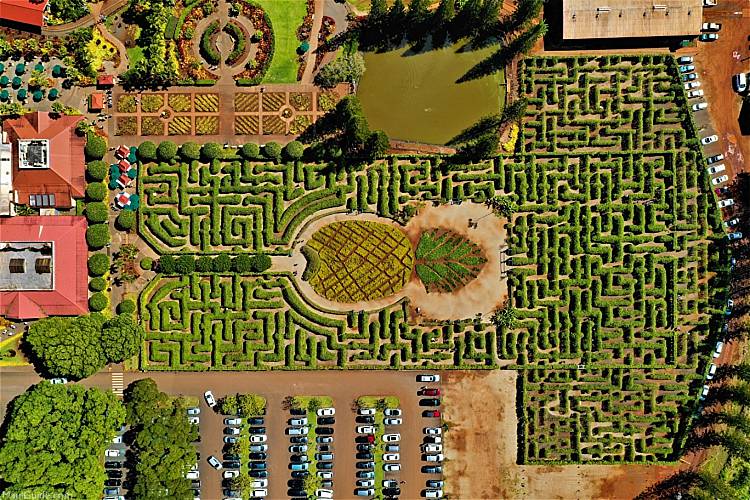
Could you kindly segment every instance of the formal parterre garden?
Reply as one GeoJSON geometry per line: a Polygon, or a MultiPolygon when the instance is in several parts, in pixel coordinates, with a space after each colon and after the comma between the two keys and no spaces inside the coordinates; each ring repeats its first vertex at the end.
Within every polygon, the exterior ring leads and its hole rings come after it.
{"type": "MultiPolygon", "coordinates": [[[[674,60],[669,56],[528,58],[519,67],[520,90],[530,100],[515,154],[473,164],[448,164],[441,156],[393,157],[358,169],[336,170],[323,163],[274,163],[245,159],[230,149],[222,160],[145,164],[138,187],[143,203],[138,223],[141,236],[160,254],[209,254],[257,252],[286,257],[300,251],[295,236],[310,219],[333,213],[362,211],[395,218],[410,206],[425,203],[484,202],[495,196],[512,196],[519,206],[508,222],[508,302],[497,326],[479,318],[412,324],[405,299],[378,310],[329,311],[311,302],[299,292],[298,277],[273,269],[263,275],[204,272],[184,276],[158,275],[141,294],[140,313],[148,332],[140,363],[146,370],[214,370],[360,368],[495,368],[501,365],[518,370],[519,461],[526,463],[675,461],[688,426],[707,365],[709,346],[724,311],[727,259],[715,204],[704,173],[704,162],[674,60]]],[[[465,254],[452,249],[458,262],[466,255],[484,258],[469,247],[465,254]]],[[[442,241],[439,230],[431,239],[442,241]]]]}

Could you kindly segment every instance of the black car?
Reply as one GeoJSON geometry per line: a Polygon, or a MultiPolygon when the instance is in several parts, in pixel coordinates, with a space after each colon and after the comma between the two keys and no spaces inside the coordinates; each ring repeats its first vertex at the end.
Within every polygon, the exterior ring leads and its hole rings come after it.
{"type": "Polygon", "coordinates": [[[356,477],[360,479],[370,479],[370,473],[367,471],[359,471],[356,473],[356,477]]]}
{"type": "Polygon", "coordinates": [[[296,454],[292,454],[294,455],[291,455],[290,460],[292,463],[301,463],[309,461],[307,455],[296,454]]]}
{"type": "Polygon", "coordinates": [[[335,417],[319,417],[317,420],[317,424],[320,425],[330,425],[335,424],[335,417]]]}
{"type": "Polygon", "coordinates": [[[199,497],[200,495],[200,490],[198,489],[192,489],[192,490],[194,497],[199,497]]]}
{"type": "Polygon", "coordinates": [[[428,398],[426,399],[421,399],[419,403],[420,406],[424,406],[435,407],[440,406],[440,399],[434,398],[428,398]]]}
{"type": "Polygon", "coordinates": [[[316,434],[321,435],[330,435],[334,434],[334,432],[333,428],[329,427],[317,427],[315,430],[316,434]]]}
{"type": "Polygon", "coordinates": [[[307,498],[305,490],[301,489],[290,489],[288,492],[289,496],[296,497],[300,497],[305,496],[305,498],[307,498]]]}
{"type": "Polygon", "coordinates": [[[329,470],[333,469],[333,462],[320,462],[317,464],[317,468],[321,470],[329,470]]]}
{"type": "Polygon", "coordinates": [[[309,471],[295,471],[291,472],[291,477],[296,478],[304,478],[308,476],[309,476],[309,471]]]}
{"type": "Polygon", "coordinates": [[[374,458],[373,454],[369,452],[360,452],[356,454],[356,459],[361,460],[373,460],[374,458]]]}
{"type": "Polygon", "coordinates": [[[238,454],[230,453],[225,453],[223,457],[225,461],[238,461],[240,460],[240,456],[238,454]]]}
{"type": "Polygon", "coordinates": [[[264,418],[262,417],[252,417],[247,419],[247,423],[252,426],[260,426],[264,425],[264,418]]]}
{"type": "Polygon", "coordinates": [[[383,494],[387,496],[397,496],[401,495],[401,491],[400,488],[396,487],[397,488],[387,488],[383,489],[383,494]]]}
{"type": "Polygon", "coordinates": [[[374,424],[376,419],[372,416],[357,416],[356,418],[356,422],[358,423],[365,424],[374,424]]]}
{"type": "Polygon", "coordinates": [[[249,430],[250,434],[266,434],[266,428],[264,427],[250,427],[249,430]]]}
{"type": "Polygon", "coordinates": [[[291,415],[299,416],[303,416],[307,415],[307,410],[298,408],[291,408],[290,411],[291,415]]]}
{"type": "Polygon", "coordinates": [[[225,497],[234,498],[239,498],[241,494],[238,490],[226,489],[223,492],[223,493],[225,497]]]}
{"type": "Polygon", "coordinates": [[[290,438],[290,442],[294,444],[307,444],[309,439],[305,436],[296,436],[290,438]]]}
{"type": "Polygon", "coordinates": [[[255,478],[267,478],[268,476],[268,471],[266,470],[250,470],[248,473],[250,477],[255,478]]]}
{"type": "Polygon", "coordinates": [[[118,469],[123,467],[123,462],[121,461],[106,461],[104,465],[105,465],[105,468],[110,469],[118,469]]]}
{"type": "Polygon", "coordinates": [[[287,483],[289,488],[292,489],[304,489],[304,480],[300,479],[290,479],[287,483]]]}
{"type": "Polygon", "coordinates": [[[252,460],[266,460],[267,458],[267,453],[259,452],[249,453],[249,458],[252,460]]]}
{"type": "Polygon", "coordinates": [[[120,479],[109,479],[105,480],[104,485],[110,487],[117,487],[121,486],[121,482],[122,483],[120,479]]]}
{"type": "Polygon", "coordinates": [[[224,468],[231,469],[239,469],[241,465],[239,461],[227,461],[223,463],[224,468]]]}
{"type": "Polygon", "coordinates": [[[266,462],[250,462],[247,467],[251,470],[266,470],[267,466],[266,462]]]}
{"type": "Polygon", "coordinates": [[[192,480],[191,485],[192,488],[197,488],[197,489],[201,488],[201,481],[199,480],[192,480]]]}
{"type": "Polygon", "coordinates": [[[362,444],[357,444],[357,448],[356,446],[357,451],[367,452],[371,451],[374,447],[374,445],[370,444],[366,444],[360,443],[362,444]]]}
{"type": "Polygon", "coordinates": [[[123,474],[124,473],[120,470],[114,470],[110,469],[106,471],[108,477],[111,478],[122,478],[123,474]]]}
{"type": "Polygon", "coordinates": [[[431,474],[441,474],[442,472],[442,467],[440,466],[436,466],[426,465],[421,468],[422,473],[431,474]]]}
{"type": "Polygon", "coordinates": [[[321,482],[321,487],[324,488],[333,488],[333,481],[329,480],[324,480],[322,481],[321,482]]]}
{"type": "Polygon", "coordinates": [[[375,464],[371,461],[361,461],[356,463],[356,468],[359,469],[374,469],[375,464]]]}
{"type": "Polygon", "coordinates": [[[333,447],[330,445],[319,445],[317,446],[318,450],[316,451],[321,452],[329,452],[327,453],[333,452],[333,447]]]}

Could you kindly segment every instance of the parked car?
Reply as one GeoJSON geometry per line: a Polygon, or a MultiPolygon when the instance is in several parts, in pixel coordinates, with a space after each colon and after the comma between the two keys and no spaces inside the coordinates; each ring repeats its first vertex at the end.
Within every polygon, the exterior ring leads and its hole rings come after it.
{"type": "Polygon", "coordinates": [[[687,93],[688,98],[695,98],[704,96],[704,92],[701,88],[697,90],[692,90],[687,93]]]}
{"type": "Polygon", "coordinates": [[[389,443],[392,442],[399,442],[400,440],[400,434],[398,433],[392,433],[388,434],[384,434],[382,437],[383,442],[389,443]]]}
{"type": "Polygon", "coordinates": [[[317,420],[317,424],[320,425],[331,425],[335,424],[335,417],[318,417],[317,420]]]}
{"type": "Polygon", "coordinates": [[[710,389],[709,385],[706,384],[705,386],[704,384],[701,392],[700,399],[702,400],[706,398],[708,394],[710,389]]]}
{"type": "Polygon", "coordinates": [[[294,426],[304,426],[308,424],[308,421],[306,417],[302,417],[304,418],[295,418],[289,419],[289,425],[294,426]]]}
{"type": "Polygon", "coordinates": [[[357,426],[355,431],[359,434],[374,434],[376,430],[374,426],[367,425],[363,425],[361,426],[357,426]]]}
{"type": "Polygon", "coordinates": [[[699,40],[703,42],[706,42],[715,41],[719,39],[719,35],[716,33],[704,33],[699,36],[699,40]]]}
{"type": "Polygon", "coordinates": [[[371,461],[359,461],[361,462],[356,462],[356,468],[359,469],[374,469],[375,464],[371,461]]]}
{"type": "Polygon", "coordinates": [[[333,447],[330,445],[320,445],[320,443],[317,447],[317,451],[320,452],[333,452],[333,447]]]}
{"type": "Polygon", "coordinates": [[[709,368],[708,374],[707,374],[706,378],[707,380],[711,380],[713,379],[715,375],[717,370],[717,366],[716,365],[712,363],[709,368]]]}
{"type": "Polygon", "coordinates": [[[440,444],[426,444],[422,450],[426,453],[441,453],[442,451],[442,445],[440,444]]]}
{"type": "Polygon", "coordinates": [[[249,447],[249,451],[252,452],[267,452],[268,450],[268,445],[266,444],[261,444],[259,445],[252,445],[249,447]]]}
{"type": "Polygon", "coordinates": [[[439,410],[424,410],[423,413],[423,417],[430,418],[440,417],[441,415],[439,410]]]}
{"type": "Polygon", "coordinates": [[[104,494],[107,495],[119,495],[120,493],[120,488],[118,487],[106,487],[108,488],[104,488],[104,494]]]}
{"type": "Polygon", "coordinates": [[[252,435],[266,434],[266,428],[264,427],[250,427],[248,432],[252,435]]]}
{"type": "Polygon", "coordinates": [[[374,447],[374,445],[370,444],[357,444],[356,449],[358,451],[371,451],[374,447]]]}
{"type": "Polygon", "coordinates": [[[438,489],[443,487],[444,485],[444,481],[442,480],[427,480],[426,482],[426,486],[430,488],[434,488],[438,489]]]}
{"type": "Polygon", "coordinates": [[[317,475],[322,479],[329,480],[333,479],[334,475],[335,474],[331,471],[317,471],[317,475]]]}
{"type": "Polygon", "coordinates": [[[445,457],[441,454],[427,454],[423,455],[423,460],[429,462],[442,462],[444,458],[445,457]]]}
{"type": "Polygon", "coordinates": [[[375,473],[372,471],[370,471],[361,470],[356,472],[356,477],[359,478],[375,478],[375,473]]]}
{"type": "Polygon", "coordinates": [[[424,434],[429,435],[441,435],[442,433],[442,428],[438,427],[425,427],[423,430],[424,434]]]}
{"type": "Polygon", "coordinates": [[[398,462],[400,459],[400,454],[398,453],[387,453],[383,455],[383,460],[389,462],[398,462]]]}
{"type": "Polygon", "coordinates": [[[267,469],[267,465],[266,462],[249,462],[247,467],[251,470],[263,470],[267,469]]]}
{"type": "Polygon", "coordinates": [[[358,410],[358,414],[361,415],[370,416],[375,415],[376,411],[374,408],[359,408],[358,410]]]}
{"type": "Polygon", "coordinates": [[[718,341],[716,344],[713,354],[713,358],[719,358],[723,350],[724,344],[722,341],[718,341]]]}
{"type": "Polygon", "coordinates": [[[707,22],[702,24],[701,29],[702,31],[706,31],[715,32],[720,30],[721,28],[721,24],[717,23],[709,22],[707,22]]]}
{"type": "Polygon", "coordinates": [[[692,111],[697,112],[697,111],[706,110],[708,106],[708,103],[704,102],[698,102],[700,103],[696,103],[691,106],[692,111]]]}
{"type": "Polygon", "coordinates": [[[722,224],[725,229],[736,226],[739,222],[739,218],[734,218],[727,221],[724,221],[722,224]]]}
{"type": "Polygon", "coordinates": [[[440,404],[440,399],[434,398],[428,398],[424,399],[421,399],[419,403],[420,406],[428,406],[432,407],[439,406],[440,404]]]}
{"type": "Polygon", "coordinates": [[[368,451],[366,452],[357,452],[356,455],[356,459],[359,460],[374,460],[374,454],[368,451]]]}
{"type": "Polygon", "coordinates": [[[422,466],[421,471],[426,474],[442,474],[442,466],[438,465],[425,465],[427,466],[422,466]]]}
{"type": "Polygon", "coordinates": [[[695,66],[693,65],[681,65],[680,67],[679,65],[679,70],[681,73],[685,73],[694,71],[695,70],[695,66]]]}
{"type": "Polygon", "coordinates": [[[290,427],[292,428],[287,428],[286,433],[291,436],[298,435],[307,435],[310,428],[306,427],[290,427]]]}
{"type": "Polygon", "coordinates": [[[384,425],[390,426],[397,425],[401,425],[403,421],[402,418],[385,418],[384,421],[384,425]]]}
{"type": "Polygon", "coordinates": [[[368,424],[374,424],[376,419],[372,416],[363,416],[359,415],[355,419],[357,423],[368,424]]]}
{"type": "Polygon", "coordinates": [[[224,430],[224,434],[229,435],[239,435],[240,433],[240,429],[235,427],[225,427],[224,430]]]}
{"type": "Polygon", "coordinates": [[[249,454],[249,458],[250,460],[259,461],[266,461],[268,456],[267,453],[261,452],[252,452],[250,453],[249,454]]]}
{"type": "Polygon", "coordinates": [[[374,487],[376,482],[372,479],[360,479],[356,481],[356,485],[359,487],[374,487]]]}
{"type": "Polygon", "coordinates": [[[112,440],[112,444],[122,444],[123,441],[122,436],[115,436],[112,440]]]}
{"type": "Polygon", "coordinates": [[[251,435],[250,438],[250,443],[265,443],[267,440],[267,436],[264,434],[261,434],[257,435],[251,435]]]}
{"type": "Polygon", "coordinates": [[[398,481],[385,479],[387,480],[382,480],[382,484],[383,488],[394,488],[398,487],[399,483],[398,481]]]}
{"type": "Polygon", "coordinates": [[[291,408],[290,410],[290,414],[292,415],[303,416],[307,415],[307,410],[302,408],[291,408]]]}
{"type": "Polygon", "coordinates": [[[121,450],[117,449],[107,449],[105,452],[105,457],[118,457],[122,455],[123,454],[121,450]]]}
{"type": "Polygon", "coordinates": [[[305,445],[293,445],[289,447],[289,451],[292,453],[306,453],[308,449],[309,448],[305,445]]]}
{"type": "Polygon", "coordinates": [[[267,478],[268,476],[268,471],[266,470],[249,470],[248,475],[252,478],[267,478]]]}
{"type": "Polygon", "coordinates": [[[295,444],[307,444],[308,440],[307,436],[293,436],[295,437],[290,437],[290,443],[295,444]]]}
{"type": "Polygon", "coordinates": [[[106,479],[104,483],[105,486],[112,487],[116,486],[118,487],[122,485],[122,481],[119,479],[106,479]]]}
{"type": "Polygon", "coordinates": [[[232,436],[224,436],[223,441],[227,444],[234,444],[239,442],[239,438],[232,436]]]}
{"type": "Polygon", "coordinates": [[[252,426],[260,426],[264,425],[264,418],[262,417],[251,417],[247,419],[247,423],[252,426]]]}
{"type": "Polygon", "coordinates": [[[315,490],[315,495],[319,498],[332,499],[333,497],[333,491],[329,489],[324,489],[320,488],[315,490]]]}
{"type": "Polygon", "coordinates": [[[708,171],[709,175],[714,175],[721,172],[723,172],[727,169],[723,163],[722,164],[718,164],[707,168],[707,173],[708,171]]]}
{"type": "Polygon", "coordinates": [[[694,81],[685,83],[684,82],[684,86],[685,90],[689,90],[697,88],[701,86],[701,82],[699,81],[694,81]]]}
{"type": "Polygon", "coordinates": [[[440,375],[436,374],[420,374],[416,377],[417,382],[430,382],[434,383],[436,382],[440,382],[440,375]]]}
{"type": "Polygon", "coordinates": [[[318,462],[317,464],[317,468],[321,470],[331,470],[333,467],[333,462],[329,462],[327,461],[325,462],[318,462]]]}
{"type": "Polygon", "coordinates": [[[316,438],[316,442],[319,443],[332,443],[334,439],[333,437],[329,436],[317,436],[316,438]]]}
{"type": "Polygon", "coordinates": [[[199,415],[200,413],[200,408],[196,407],[191,407],[186,409],[186,411],[188,415],[199,415]]]}
{"type": "Polygon", "coordinates": [[[188,422],[193,425],[198,425],[200,424],[200,420],[198,416],[189,416],[188,418],[188,422]]]}
{"type": "Polygon", "coordinates": [[[252,490],[251,497],[254,498],[265,498],[268,494],[268,490],[264,488],[256,488],[252,490]]]}
{"type": "Polygon", "coordinates": [[[706,145],[714,143],[718,141],[718,135],[713,134],[715,135],[708,136],[701,139],[701,143],[702,145],[706,145]]]}
{"type": "Polygon", "coordinates": [[[229,498],[240,498],[241,494],[241,492],[237,490],[229,489],[224,489],[223,492],[224,496],[228,497],[229,498]]]}
{"type": "Polygon", "coordinates": [[[727,175],[721,175],[723,176],[716,177],[711,180],[712,185],[718,185],[726,182],[730,179],[727,175]]]}
{"type": "Polygon", "coordinates": [[[235,417],[233,418],[225,418],[224,420],[224,424],[228,426],[238,426],[242,424],[242,419],[240,418],[235,417]]]}
{"type": "Polygon", "coordinates": [[[678,64],[691,64],[694,62],[694,58],[691,56],[682,56],[677,59],[678,64]]]}
{"type": "MultiPolygon", "coordinates": [[[[315,455],[315,459],[319,461],[330,461],[334,459],[334,454],[332,453],[327,452],[325,453],[316,453],[315,455]]],[[[372,459],[372,457],[369,458],[372,459]]]]}
{"type": "Polygon", "coordinates": [[[199,479],[200,477],[199,471],[188,471],[185,475],[186,479],[190,479],[191,480],[195,479],[199,479]]]}
{"type": "Polygon", "coordinates": [[[123,467],[123,462],[121,461],[105,461],[105,468],[110,469],[118,469],[123,467]]]}
{"type": "Polygon", "coordinates": [[[681,79],[683,82],[687,82],[692,81],[697,79],[697,74],[695,73],[686,73],[681,75],[681,79]]]}
{"type": "Polygon", "coordinates": [[[326,408],[321,408],[316,411],[316,415],[319,416],[334,416],[335,414],[335,409],[330,407],[326,408]]]}
{"type": "Polygon", "coordinates": [[[223,466],[228,469],[240,469],[240,462],[238,461],[227,461],[223,463],[223,466]]]}
{"type": "Polygon", "coordinates": [[[367,497],[371,497],[375,495],[375,490],[371,488],[356,488],[355,490],[355,494],[356,496],[367,497]]]}
{"type": "Polygon", "coordinates": [[[735,201],[731,198],[727,199],[718,201],[718,207],[721,208],[725,208],[734,205],[735,201]]]}
{"type": "Polygon", "coordinates": [[[222,464],[219,460],[219,459],[212,455],[208,457],[208,462],[211,466],[217,470],[221,470],[223,468],[222,464]]]}
{"type": "Polygon", "coordinates": [[[232,479],[238,477],[241,473],[237,470],[224,470],[223,474],[223,478],[226,479],[232,479]]]}
{"type": "Polygon", "coordinates": [[[383,466],[383,470],[386,472],[397,472],[401,470],[401,466],[400,463],[385,463],[383,466]]]}
{"type": "Polygon", "coordinates": [[[385,446],[385,452],[392,453],[397,453],[401,450],[399,444],[389,444],[385,446]]]}
{"type": "Polygon", "coordinates": [[[123,474],[123,471],[119,469],[107,469],[106,472],[108,478],[122,478],[123,474]]]}
{"type": "Polygon", "coordinates": [[[717,5],[717,0],[703,0],[703,7],[712,7],[717,5]]]}
{"type": "Polygon", "coordinates": [[[204,397],[206,402],[209,407],[214,408],[217,404],[214,396],[210,390],[204,393],[204,397]]]}
{"type": "Polygon", "coordinates": [[[436,489],[425,489],[424,494],[425,498],[443,498],[443,494],[442,490],[436,489]]]}
{"type": "Polygon", "coordinates": [[[734,90],[739,93],[744,93],[748,89],[747,74],[745,73],[741,73],[733,75],[732,80],[732,85],[734,90]]]}
{"type": "Polygon", "coordinates": [[[402,410],[399,408],[389,408],[384,410],[384,415],[387,416],[391,416],[395,417],[402,416],[402,410]]]}
{"type": "Polygon", "coordinates": [[[316,427],[315,432],[319,435],[330,435],[334,434],[334,429],[331,427],[316,427]]]}
{"type": "Polygon", "coordinates": [[[67,384],[68,382],[67,378],[61,377],[57,378],[53,378],[49,380],[50,383],[54,385],[63,384],[67,384]]]}
{"type": "Polygon", "coordinates": [[[743,235],[742,232],[738,232],[740,231],[736,232],[733,232],[728,234],[727,236],[730,241],[733,240],[737,240],[742,239],[743,235]]]}
{"type": "Polygon", "coordinates": [[[424,442],[426,443],[430,443],[439,444],[442,442],[442,438],[439,436],[435,435],[431,435],[429,436],[425,436],[424,438],[424,442]]]}
{"type": "Polygon", "coordinates": [[[291,455],[290,460],[291,462],[296,463],[300,463],[309,462],[309,458],[305,455],[299,454],[293,454],[295,455],[291,455]]]}
{"type": "Polygon", "coordinates": [[[401,489],[398,487],[394,487],[392,488],[387,488],[383,489],[383,494],[387,497],[389,498],[401,495],[401,489]]]}
{"type": "Polygon", "coordinates": [[[725,158],[723,154],[719,154],[708,157],[706,160],[707,164],[710,165],[719,161],[721,161],[725,158]]]}

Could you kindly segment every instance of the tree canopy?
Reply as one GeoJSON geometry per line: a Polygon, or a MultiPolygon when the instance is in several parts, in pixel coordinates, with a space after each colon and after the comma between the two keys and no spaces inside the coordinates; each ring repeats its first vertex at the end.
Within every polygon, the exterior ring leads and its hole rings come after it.
{"type": "Polygon", "coordinates": [[[0,475],[8,485],[3,495],[26,495],[17,498],[58,498],[101,499],[102,485],[106,478],[102,458],[104,451],[125,417],[125,409],[113,394],[96,388],[85,388],[79,385],[53,385],[48,382],[42,382],[21,395],[14,401],[7,422],[7,431],[0,453],[0,475]]]}
{"type": "Polygon", "coordinates": [[[139,325],[132,315],[132,311],[125,309],[124,313],[120,314],[109,320],[103,325],[101,336],[102,347],[105,355],[110,362],[121,362],[133,356],[137,353],[144,338],[145,334],[143,327],[139,325]]]}

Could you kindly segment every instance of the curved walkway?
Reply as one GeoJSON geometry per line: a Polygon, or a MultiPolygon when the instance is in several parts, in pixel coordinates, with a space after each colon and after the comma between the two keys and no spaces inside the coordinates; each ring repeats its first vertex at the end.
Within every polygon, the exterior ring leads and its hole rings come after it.
{"type": "Polygon", "coordinates": [[[306,59],[305,58],[306,64],[300,83],[312,83],[313,77],[313,72],[315,68],[316,54],[318,46],[320,32],[324,15],[325,0],[315,0],[314,5],[313,22],[309,42],[309,48],[306,59]]]}
{"type": "Polygon", "coordinates": [[[99,24],[96,26],[103,38],[117,48],[120,58],[120,64],[112,70],[116,74],[121,74],[127,70],[128,62],[127,50],[123,43],[116,37],[106,29],[105,25],[99,24]]]}
{"type": "Polygon", "coordinates": [[[92,25],[98,22],[101,15],[108,15],[118,10],[127,4],[130,0],[106,0],[103,2],[90,5],[91,13],[73,22],[52,26],[44,26],[41,31],[41,34],[47,36],[64,36],[80,28],[92,25]]]}

